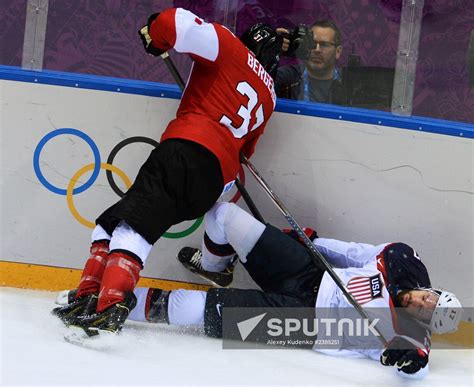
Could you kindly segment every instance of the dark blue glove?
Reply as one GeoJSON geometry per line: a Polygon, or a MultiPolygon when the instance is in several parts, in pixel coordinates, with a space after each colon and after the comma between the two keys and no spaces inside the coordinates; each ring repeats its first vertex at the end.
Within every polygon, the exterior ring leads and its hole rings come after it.
{"type": "Polygon", "coordinates": [[[428,364],[428,353],[423,349],[418,347],[411,342],[401,336],[395,336],[388,344],[380,358],[381,363],[386,366],[394,366],[406,374],[412,374],[417,372],[428,364]]]}

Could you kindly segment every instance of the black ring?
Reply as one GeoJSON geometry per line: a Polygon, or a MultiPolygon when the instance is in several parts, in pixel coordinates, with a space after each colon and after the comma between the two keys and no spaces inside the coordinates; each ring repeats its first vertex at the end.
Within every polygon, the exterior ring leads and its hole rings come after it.
{"type": "MultiPolygon", "coordinates": [[[[112,165],[115,157],[120,150],[127,145],[137,142],[141,142],[146,143],[155,147],[157,147],[160,143],[155,140],[147,137],[138,136],[134,136],[136,137],[131,137],[124,140],[118,143],[112,150],[107,159],[107,163],[112,165]]],[[[112,189],[119,197],[123,197],[125,194],[117,185],[114,180],[112,172],[106,169],[106,174],[108,182],[112,189]]]]}

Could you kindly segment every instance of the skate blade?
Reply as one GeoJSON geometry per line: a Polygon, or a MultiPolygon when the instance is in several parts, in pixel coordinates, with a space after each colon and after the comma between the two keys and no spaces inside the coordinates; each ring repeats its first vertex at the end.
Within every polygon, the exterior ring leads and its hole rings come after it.
{"type": "Polygon", "coordinates": [[[114,346],[117,342],[117,334],[112,332],[101,330],[89,330],[89,335],[84,328],[79,327],[75,326],[69,326],[64,334],[64,340],[69,343],[75,345],[91,349],[100,350],[105,350],[110,348],[114,346]]]}
{"type": "Polygon", "coordinates": [[[64,291],[60,291],[57,296],[55,302],[55,304],[62,306],[64,306],[68,305],[68,298],[69,290],[62,290],[64,291]]]}
{"type": "Polygon", "coordinates": [[[200,277],[213,286],[219,288],[229,288],[232,283],[232,281],[228,284],[224,286],[215,282],[203,274],[196,270],[191,266],[186,266],[188,265],[183,264],[184,267],[192,273],[199,276],[200,277]]]}
{"type": "Polygon", "coordinates": [[[229,288],[231,284],[230,282],[229,284],[224,286],[224,285],[219,284],[210,279],[204,275],[197,272],[192,272],[195,274],[196,274],[202,278],[215,287],[220,288],[229,288]]]}

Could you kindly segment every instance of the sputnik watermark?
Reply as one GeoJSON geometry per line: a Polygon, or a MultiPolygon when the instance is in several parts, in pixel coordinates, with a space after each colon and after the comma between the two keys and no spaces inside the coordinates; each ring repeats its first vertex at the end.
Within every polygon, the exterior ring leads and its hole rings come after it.
{"type": "MultiPolygon", "coordinates": [[[[353,307],[341,308],[249,308],[222,308],[222,333],[224,349],[256,349],[309,348],[319,350],[348,350],[353,351],[380,350],[385,348],[379,334],[383,334],[385,338],[390,338],[402,331],[404,335],[415,338],[430,337],[429,328],[417,320],[403,308],[367,308],[368,319],[364,318],[353,307]]],[[[467,342],[458,348],[473,349],[473,342],[467,342]]],[[[437,348],[445,348],[446,344],[441,342],[437,348]]],[[[469,316],[474,314],[472,310],[468,310],[469,316]]],[[[437,347],[434,341],[432,348],[437,347]]]]}
{"type": "MultiPolygon", "coordinates": [[[[263,345],[276,347],[288,347],[310,348],[316,345],[326,348],[339,348],[341,344],[367,342],[369,346],[378,346],[380,342],[378,339],[381,322],[380,318],[367,319],[351,312],[345,315],[333,316],[320,310],[321,316],[315,316],[314,308],[229,308],[224,310],[223,317],[223,348],[255,348],[263,345]]],[[[326,312],[334,312],[331,308],[326,312]]]]}
{"type": "Polygon", "coordinates": [[[312,337],[317,335],[323,332],[325,336],[330,336],[335,335],[339,337],[346,336],[368,337],[371,333],[375,336],[380,336],[374,326],[381,320],[377,318],[371,321],[367,319],[354,319],[344,318],[340,319],[330,318],[325,318],[308,320],[308,319],[287,318],[283,319],[276,318],[272,318],[267,321],[268,330],[267,333],[271,336],[290,336],[292,333],[301,331],[305,336],[312,337]],[[334,326],[337,331],[334,331],[334,326]]]}

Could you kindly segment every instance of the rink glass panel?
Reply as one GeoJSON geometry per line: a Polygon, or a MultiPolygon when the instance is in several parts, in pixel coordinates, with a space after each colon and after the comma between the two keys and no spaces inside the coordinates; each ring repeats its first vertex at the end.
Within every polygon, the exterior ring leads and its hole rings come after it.
{"type": "MultiPolygon", "coordinates": [[[[173,6],[187,8],[208,21],[219,21],[238,34],[254,23],[264,22],[276,27],[292,28],[300,23],[311,24],[318,19],[333,19],[341,30],[343,53],[337,64],[350,81],[347,92],[349,96],[346,106],[388,111],[407,116],[412,115],[472,123],[474,119],[473,67],[471,38],[474,18],[474,2],[467,0],[454,2],[447,0],[428,1],[386,0],[371,1],[363,0],[310,1],[306,0],[282,1],[215,0],[211,1],[131,0],[126,1],[112,0],[95,1],[87,0],[4,0],[0,13],[3,26],[0,64],[27,67],[22,61],[24,46],[24,35],[27,7],[48,8],[42,63],[44,69],[174,84],[173,78],[161,60],[145,54],[137,32],[151,13],[173,6]],[[417,63],[403,71],[400,67],[400,32],[408,29],[419,28],[419,41],[412,42],[410,56],[417,63]],[[403,110],[397,109],[398,101],[394,101],[393,77],[397,71],[405,77],[404,91],[412,94],[403,110]],[[403,8],[415,3],[421,10],[420,19],[414,17],[411,26],[403,22],[403,8]]],[[[191,64],[189,57],[172,52],[172,57],[183,77],[187,77],[191,64]]],[[[296,63],[293,59],[284,58],[281,64],[296,63]]]]}

